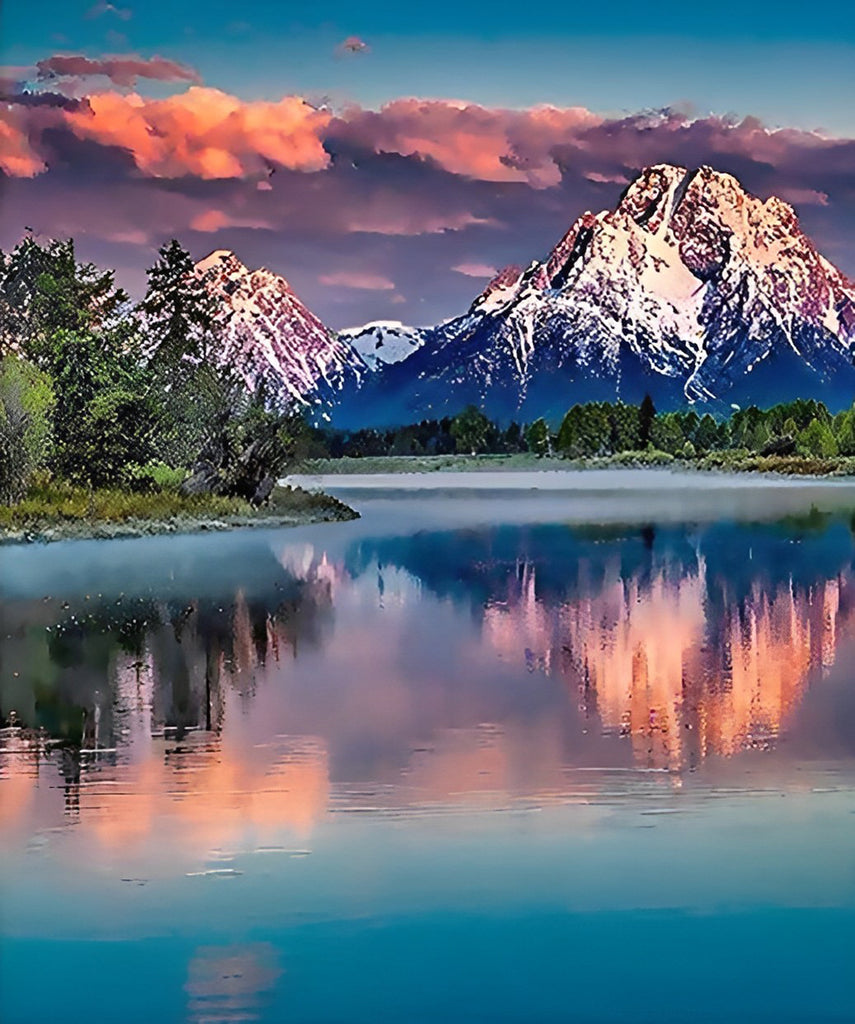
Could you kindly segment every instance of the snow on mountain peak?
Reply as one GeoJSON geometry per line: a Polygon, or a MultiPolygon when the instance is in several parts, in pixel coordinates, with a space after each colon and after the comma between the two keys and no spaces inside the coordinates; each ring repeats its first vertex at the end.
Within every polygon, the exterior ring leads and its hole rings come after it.
{"type": "Polygon", "coordinates": [[[400,362],[412,355],[424,342],[424,332],[418,328],[407,326],[399,321],[374,321],[360,327],[348,328],[339,331],[339,338],[351,347],[370,370],[375,370],[380,366],[400,362]]]}
{"type": "Polygon", "coordinates": [[[224,344],[220,358],[237,369],[251,387],[261,379],[288,400],[301,406],[320,400],[326,391],[338,391],[350,377],[358,378],[361,368],[357,358],[296,296],[284,278],[264,268],[250,271],[231,250],[217,250],[198,263],[195,270],[209,292],[218,301],[224,344]]]}

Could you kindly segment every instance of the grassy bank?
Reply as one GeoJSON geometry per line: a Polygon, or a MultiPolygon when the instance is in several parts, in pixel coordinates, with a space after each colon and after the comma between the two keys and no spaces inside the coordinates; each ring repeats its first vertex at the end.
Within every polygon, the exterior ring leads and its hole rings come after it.
{"type": "Polygon", "coordinates": [[[300,468],[301,473],[312,475],[401,473],[426,473],[444,471],[542,471],[617,468],[671,467],[687,471],[760,473],[793,476],[838,477],[855,475],[855,457],[820,458],[805,456],[762,456],[744,451],[714,452],[697,459],[681,459],[660,451],[629,451],[613,455],[583,459],[537,456],[531,453],[503,455],[378,456],[307,460],[300,468]]]}
{"type": "Polygon", "coordinates": [[[267,527],[301,525],[316,522],[343,521],[358,517],[356,512],[333,497],[290,487],[276,487],[268,503],[258,509],[239,499],[209,495],[183,496],[173,487],[138,493],[116,490],[92,490],[55,483],[34,487],[24,500],[12,506],[0,506],[0,543],[41,542],[74,538],[105,538],[234,529],[240,527],[267,527]]]}

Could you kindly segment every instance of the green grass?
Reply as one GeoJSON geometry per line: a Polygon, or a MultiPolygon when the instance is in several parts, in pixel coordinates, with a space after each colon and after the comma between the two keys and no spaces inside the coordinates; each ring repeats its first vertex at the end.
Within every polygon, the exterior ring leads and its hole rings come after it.
{"type": "Polygon", "coordinates": [[[182,496],[174,487],[138,492],[109,489],[90,490],[62,482],[43,482],[32,488],[25,499],[13,505],[0,506],[0,532],[31,531],[66,529],[74,536],[74,527],[119,525],[123,524],[204,523],[216,522],[236,525],[276,520],[312,521],[326,519],[348,519],[356,515],[345,504],[323,493],[310,493],[298,488],[276,487],[268,503],[257,509],[241,499],[210,495],[182,496]]]}
{"type": "Polygon", "coordinates": [[[157,521],[179,518],[218,517],[248,515],[253,512],[248,503],[236,499],[213,496],[182,496],[176,490],[166,489],[143,492],[129,492],[112,489],[90,490],[65,483],[52,482],[33,487],[25,499],[13,506],[0,506],[0,525],[11,528],[48,523],[89,522],[93,521],[118,523],[136,519],[157,521]]]}

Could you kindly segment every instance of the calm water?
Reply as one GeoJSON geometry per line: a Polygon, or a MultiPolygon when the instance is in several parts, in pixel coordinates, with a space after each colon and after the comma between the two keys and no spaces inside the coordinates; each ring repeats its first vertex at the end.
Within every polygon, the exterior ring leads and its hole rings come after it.
{"type": "Polygon", "coordinates": [[[0,549],[0,927],[0,1018],[5,1023],[58,1021],[543,1022],[832,1022],[855,1020],[851,965],[855,910],[855,495],[850,488],[707,488],[703,495],[614,489],[610,482],[581,493],[494,490],[342,490],[364,513],[360,522],[286,531],[0,549]]]}

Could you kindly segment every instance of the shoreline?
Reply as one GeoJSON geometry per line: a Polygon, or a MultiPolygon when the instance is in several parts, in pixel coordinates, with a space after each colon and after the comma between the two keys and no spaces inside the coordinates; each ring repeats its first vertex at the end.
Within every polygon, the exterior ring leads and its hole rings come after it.
{"type": "Polygon", "coordinates": [[[245,529],[277,529],[349,521],[359,518],[359,513],[348,505],[331,495],[315,491],[309,492],[291,491],[294,497],[299,496],[299,507],[276,509],[260,509],[256,512],[223,515],[205,514],[179,514],[160,517],[130,516],[118,519],[86,517],[35,516],[20,523],[0,526],[0,547],[33,544],[45,544],[75,540],[115,540],[167,535],[187,535],[235,531],[245,529]]]}
{"type": "Polygon", "coordinates": [[[645,459],[645,453],[627,453],[627,457],[607,456],[584,459],[567,459],[556,456],[539,457],[528,453],[513,454],[377,456],[329,458],[308,460],[297,470],[287,476],[285,480],[332,479],[343,476],[367,476],[382,475],[431,476],[436,474],[481,473],[584,473],[610,471],[669,472],[673,474],[705,478],[725,475],[754,478],[828,480],[855,480],[855,458],[816,459],[804,457],[756,456],[730,461],[712,456],[697,461],[663,456],[661,452],[645,459]]]}

